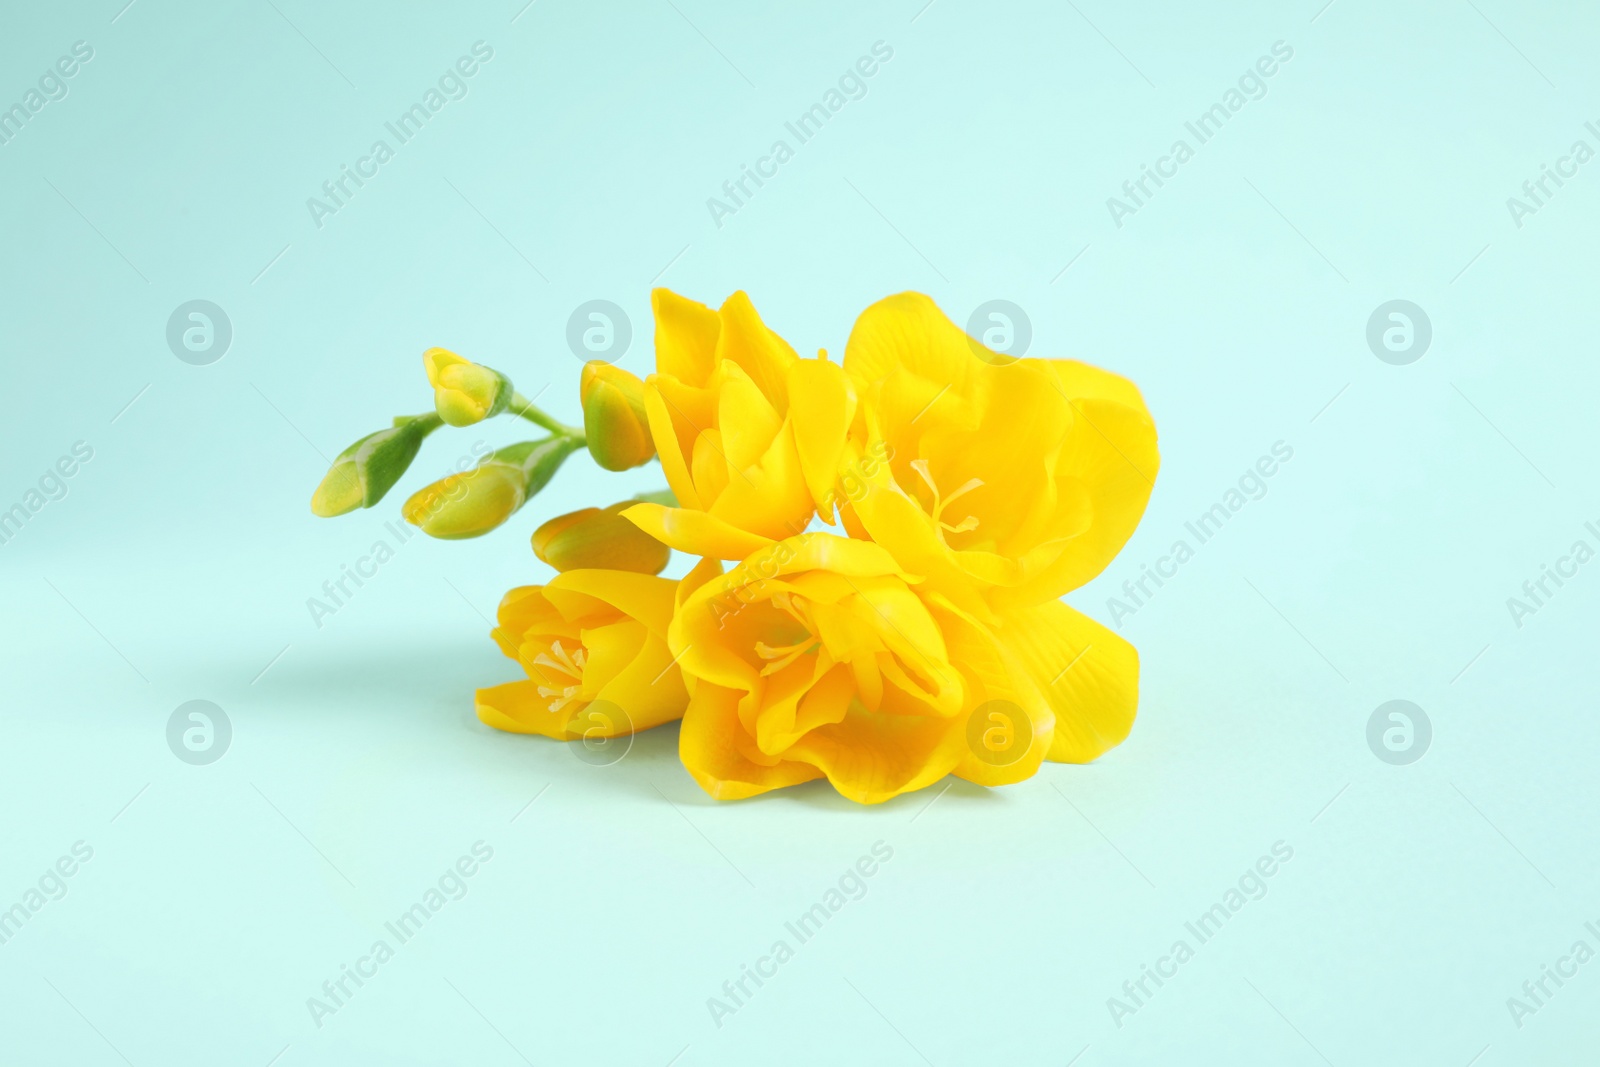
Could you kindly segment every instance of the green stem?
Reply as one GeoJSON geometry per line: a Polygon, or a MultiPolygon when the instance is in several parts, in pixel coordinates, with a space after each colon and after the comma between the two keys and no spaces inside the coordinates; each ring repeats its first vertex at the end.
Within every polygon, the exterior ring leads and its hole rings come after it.
{"type": "Polygon", "coordinates": [[[407,424],[414,424],[418,426],[422,437],[425,437],[444,425],[442,418],[435,412],[429,412],[414,416],[396,416],[393,421],[395,426],[407,424]]]}
{"type": "Polygon", "coordinates": [[[557,435],[574,439],[579,442],[586,443],[586,436],[583,429],[569,426],[558,421],[536,406],[519,392],[514,392],[507,411],[546,429],[557,435]]]}

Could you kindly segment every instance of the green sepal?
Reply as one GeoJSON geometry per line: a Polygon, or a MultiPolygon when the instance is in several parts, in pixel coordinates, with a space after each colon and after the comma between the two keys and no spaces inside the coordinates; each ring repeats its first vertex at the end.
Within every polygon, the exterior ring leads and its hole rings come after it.
{"type": "Polygon", "coordinates": [[[479,464],[500,463],[518,467],[522,470],[525,480],[525,501],[543,489],[571,454],[585,447],[584,441],[563,435],[556,435],[539,440],[523,442],[497,449],[479,464]]]}
{"type": "Polygon", "coordinates": [[[335,463],[351,459],[357,466],[364,492],[362,507],[370,508],[377,504],[408,470],[427,436],[444,423],[436,413],[428,413],[424,415],[395,417],[393,427],[367,436],[348,448],[335,463]]]}

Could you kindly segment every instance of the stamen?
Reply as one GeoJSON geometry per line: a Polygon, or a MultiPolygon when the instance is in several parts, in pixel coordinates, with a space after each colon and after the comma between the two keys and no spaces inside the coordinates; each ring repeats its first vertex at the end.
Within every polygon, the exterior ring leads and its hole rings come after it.
{"type": "Polygon", "coordinates": [[[559,712],[568,704],[577,699],[580,692],[584,666],[586,661],[586,648],[578,647],[575,652],[570,652],[557,640],[551,643],[551,653],[541,653],[532,660],[535,664],[566,675],[578,683],[559,688],[541,685],[536,688],[540,696],[550,701],[549,709],[552,713],[559,712]]]}
{"type": "Polygon", "coordinates": [[[769,676],[791,664],[801,656],[814,651],[821,646],[813,634],[814,629],[800,606],[795,603],[791,594],[786,591],[778,591],[771,597],[770,602],[792,618],[807,633],[803,639],[792,644],[773,646],[758,640],[754,646],[758,656],[771,662],[761,670],[762,676],[769,676]]]}
{"type": "Polygon", "coordinates": [[[926,484],[933,497],[931,516],[940,531],[940,539],[944,541],[944,533],[964,533],[977,528],[980,520],[974,515],[970,514],[958,524],[952,524],[942,520],[942,513],[954,500],[986,484],[979,478],[971,478],[948,497],[942,497],[931,475],[928,462],[924,457],[912,461],[910,465],[926,484]]]}
{"type": "Polygon", "coordinates": [[[576,658],[558,640],[551,643],[551,653],[542,653],[535,657],[533,662],[578,679],[582,677],[585,654],[585,650],[580,647],[577,651],[576,658]]]}

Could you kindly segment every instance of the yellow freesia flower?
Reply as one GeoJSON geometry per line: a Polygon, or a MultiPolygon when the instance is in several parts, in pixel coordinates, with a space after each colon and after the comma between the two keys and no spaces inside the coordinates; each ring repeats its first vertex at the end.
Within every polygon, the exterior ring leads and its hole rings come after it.
{"type": "Polygon", "coordinates": [[[823,358],[801,360],[787,343],[763,323],[743,291],[731,295],[718,312],[660,288],[653,293],[657,371],[646,379],[644,399],[649,426],[667,480],[681,507],[637,504],[626,515],[663,543],[692,554],[738,561],[761,547],[802,532],[833,488],[855,405],[855,390],[840,367],[823,358]]]}
{"type": "Polygon", "coordinates": [[[506,410],[514,394],[512,383],[499,372],[468,360],[448,350],[435,347],[427,350],[423,357],[425,368],[435,392],[436,411],[446,424],[459,427],[471,425],[506,410]]]}
{"type": "Polygon", "coordinates": [[[536,557],[559,571],[582,569],[612,569],[657,575],[670,561],[671,550],[620,514],[638,502],[629,500],[603,508],[587,508],[554,518],[541,525],[531,537],[536,557]]]}
{"type": "Polygon", "coordinates": [[[598,465],[607,470],[620,471],[641,465],[655,456],[655,447],[648,427],[644,399],[645,383],[627,371],[601,361],[589,361],[584,367],[580,380],[580,397],[583,408],[585,431],[591,453],[598,465]]]}
{"type": "MultiPolygon", "coordinates": [[[[646,729],[680,717],[688,700],[683,679],[665,640],[681,583],[633,572],[588,569],[566,571],[545,585],[511,589],[501,603],[492,636],[506,655],[520,663],[529,678],[476,691],[477,716],[489,726],[512,732],[540,734],[560,740],[615,736],[646,729]]],[[[702,567],[691,573],[697,582],[710,573],[702,567]]]]}
{"type": "Polygon", "coordinates": [[[689,772],[713,798],[735,799],[826,776],[841,795],[870,804],[928,785],[951,773],[990,786],[1033,775],[1043,758],[1088,760],[1121,740],[1129,730],[1136,701],[1137,657],[1127,643],[1059,602],[1009,614],[999,626],[972,616],[904,571],[882,546],[816,532],[791,538],[757,552],[725,575],[710,577],[683,600],[669,630],[669,645],[688,681],[691,695],[680,735],[680,755],[689,772]]]}
{"type": "Polygon", "coordinates": [[[877,541],[906,568],[923,576],[967,609],[983,614],[985,605],[1046,603],[1090,580],[1108,564],[1132,533],[1145,509],[1159,465],[1155,427],[1136,386],[1115,374],[1072,360],[979,358],[972,341],[923,294],[907,293],[882,300],[861,314],[848,340],[843,366],[862,386],[861,415],[852,432],[852,455],[878,446],[889,456],[842,501],[842,516],[851,535],[877,541]]]}

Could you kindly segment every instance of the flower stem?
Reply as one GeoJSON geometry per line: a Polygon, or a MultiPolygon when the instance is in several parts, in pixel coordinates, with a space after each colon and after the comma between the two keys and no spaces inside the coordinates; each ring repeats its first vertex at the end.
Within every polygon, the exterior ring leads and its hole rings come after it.
{"type": "Polygon", "coordinates": [[[569,426],[560,422],[536,406],[519,392],[514,392],[508,408],[508,412],[517,415],[558,435],[586,443],[586,437],[583,429],[569,426]]]}

